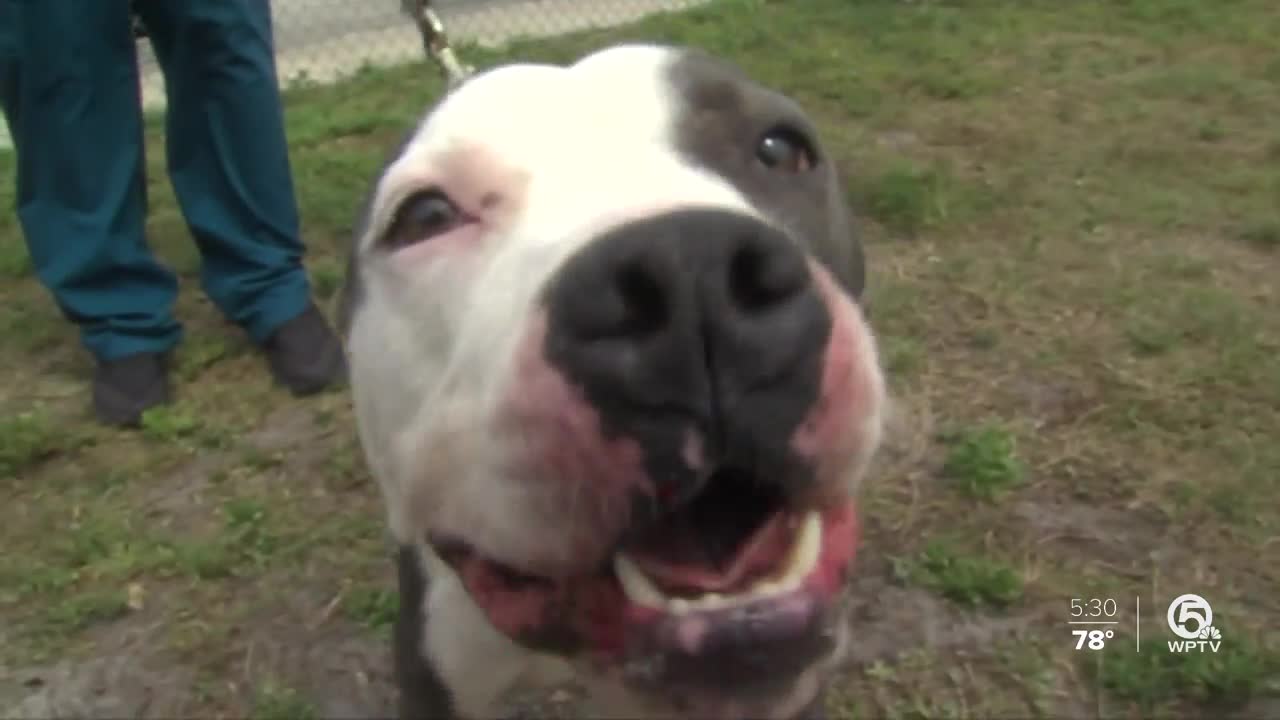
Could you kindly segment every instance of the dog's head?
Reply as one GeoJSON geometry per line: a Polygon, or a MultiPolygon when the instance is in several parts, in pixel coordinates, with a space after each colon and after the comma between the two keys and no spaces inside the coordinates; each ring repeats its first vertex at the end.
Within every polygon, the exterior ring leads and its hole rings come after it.
{"type": "Polygon", "coordinates": [[[653,46],[624,46],[595,53],[571,66],[512,65],[478,75],[431,109],[378,178],[354,249],[345,314],[361,443],[384,494],[392,530],[403,543],[427,543],[453,569],[494,626],[523,644],[587,658],[637,688],[679,689],[694,698],[769,696],[829,656],[835,634],[831,617],[856,546],[854,492],[879,441],[886,392],[873,338],[859,307],[865,272],[835,169],[804,112],[793,101],[702,53],[653,46]]]}

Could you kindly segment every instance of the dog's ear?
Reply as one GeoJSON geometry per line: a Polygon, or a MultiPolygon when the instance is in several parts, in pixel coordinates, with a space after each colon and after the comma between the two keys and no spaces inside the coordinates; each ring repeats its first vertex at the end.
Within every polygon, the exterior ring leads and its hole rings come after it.
{"type": "MultiPolygon", "coordinates": [[[[360,273],[360,266],[357,247],[359,235],[349,250],[341,287],[333,304],[332,311],[339,334],[344,344],[348,342],[354,314],[358,305],[362,302],[365,291],[360,273]]],[[[356,226],[367,225],[366,220],[361,220],[356,226]]],[[[357,232],[364,232],[360,228],[357,232]]],[[[367,211],[367,207],[361,214],[367,211]]]]}
{"type": "Polygon", "coordinates": [[[399,716],[406,719],[431,718],[451,719],[456,717],[453,699],[441,676],[430,662],[423,644],[427,622],[427,598],[431,583],[416,547],[401,544],[397,549],[396,558],[399,589],[399,608],[393,636],[394,656],[394,670],[400,690],[399,716]]]}
{"type": "Polygon", "coordinates": [[[827,157],[823,171],[827,173],[825,207],[827,217],[826,232],[815,238],[813,246],[814,253],[832,272],[835,278],[854,299],[861,303],[866,289],[866,259],[857,217],[851,206],[843,177],[832,159],[827,157]]]}

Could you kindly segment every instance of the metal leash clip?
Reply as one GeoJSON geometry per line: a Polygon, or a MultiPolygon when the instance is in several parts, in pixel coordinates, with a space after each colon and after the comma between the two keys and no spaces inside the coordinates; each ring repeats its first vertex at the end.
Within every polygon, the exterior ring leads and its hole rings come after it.
{"type": "Polygon", "coordinates": [[[451,46],[442,21],[430,5],[430,0],[401,0],[402,11],[413,19],[421,35],[426,53],[444,72],[450,89],[458,87],[475,72],[474,68],[460,63],[451,46]]]}

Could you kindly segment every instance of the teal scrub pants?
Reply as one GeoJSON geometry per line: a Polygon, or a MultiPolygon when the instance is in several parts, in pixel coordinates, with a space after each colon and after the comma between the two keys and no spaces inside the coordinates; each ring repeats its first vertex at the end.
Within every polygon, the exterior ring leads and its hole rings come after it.
{"type": "MultiPolygon", "coordinates": [[[[17,154],[17,211],[36,275],[49,290],[64,315],[79,326],[84,346],[100,360],[169,350],[181,340],[182,329],[172,314],[178,284],[175,275],[152,256],[144,233],[147,202],[138,68],[127,0],[0,0],[0,97],[17,154]]],[[[305,311],[310,299],[274,61],[269,0],[138,0],[135,7],[146,28],[164,75],[168,103],[165,140],[169,174],[179,205],[202,256],[201,285],[216,307],[260,344],[281,324],[305,311]]]]}

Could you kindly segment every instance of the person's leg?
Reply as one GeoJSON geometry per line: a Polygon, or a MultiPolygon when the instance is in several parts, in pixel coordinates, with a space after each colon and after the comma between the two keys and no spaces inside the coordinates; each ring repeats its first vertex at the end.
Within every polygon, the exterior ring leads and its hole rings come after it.
{"type": "Polygon", "coordinates": [[[19,83],[19,41],[17,25],[17,9],[14,0],[0,0],[0,111],[3,115],[7,127],[11,127],[15,124],[20,102],[19,83]]]}
{"type": "Polygon", "coordinates": [[[309,283],[302,262],[303,251],[274,60],[270,10],[267,0],[221,0],[217,2],[173,2],[169,0],[141,0],[137,5],[165,74],[168,99],[168,160],[175,191],[204,259],[201,283],[217,306],[266,350],[278,377],[297,392],[316,390],[341,376],[342,354],[339,343],[311,301],[309,283]]]}
{"type": "Polygon", "coordinates": [[[18,46],[0,73],[4,79],[3,98],[17,157],[17,211],[37,277],[47,287],[64,315],[80,326],[82,342],[100,363],[94,379],[94,406],[103,421],[135,424],[143,410],[168,398],[164,356],[181,340],[181,329],[170,313],[177,290],[176,277],[152,257],[144,236],[146,204],[142,130],[135,48],[130,29],[126,0],[4,0],[9,16],[3,24],[18,46]]]}

